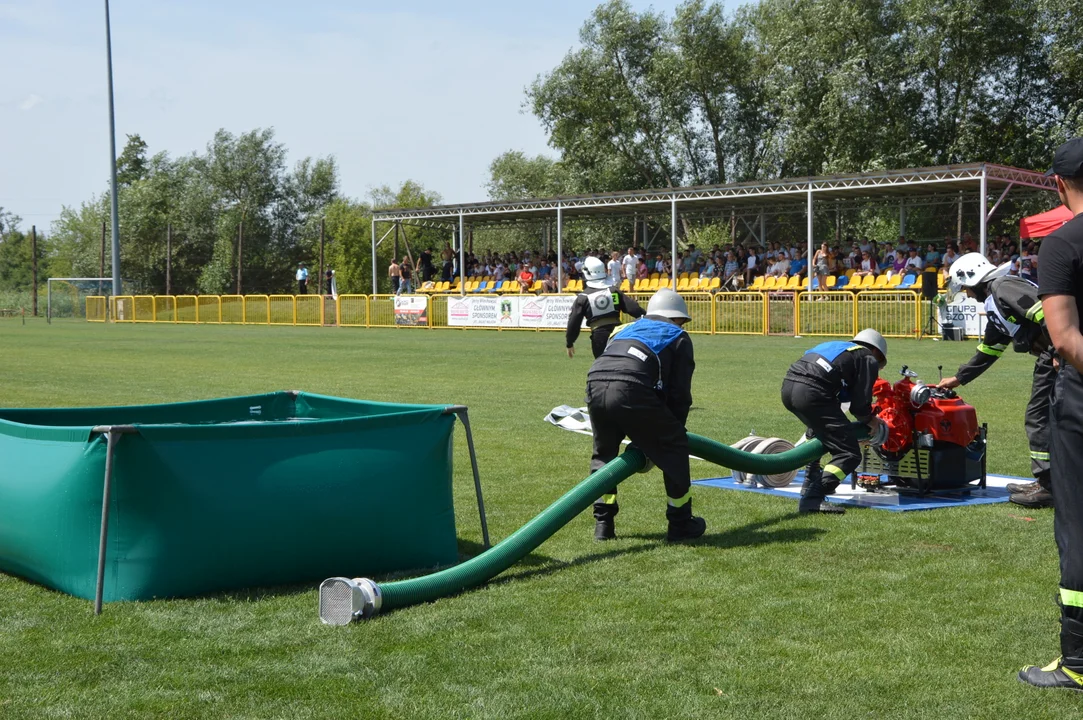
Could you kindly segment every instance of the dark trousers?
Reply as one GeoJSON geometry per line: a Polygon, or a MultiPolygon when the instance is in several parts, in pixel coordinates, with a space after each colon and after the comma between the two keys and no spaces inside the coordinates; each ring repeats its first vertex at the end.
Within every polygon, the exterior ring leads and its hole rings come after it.
{"type": "Polygon", "coordinates": [[[590,335],[592,353],[595,360],[603,354],[614,329],[616,328],[616,324],[601,326],[591,330],[590,335]]]}
{"type": "Polygon", "coordinates": [[[1050,481],[1050,462],[1049,421],[1050,407],[1057,375],[1053,368],[1053,354],[1051,350],[1040,354],[1035,363],[1032,382],[1032,393],[1025,412],[1025,428],[1030,448],[1032,474],[1042,484],[1048,488],[1050,481]]]}
{"type": "Polygon", "coordinates": [[[307,294],[307,280],[298,280],[298,294],[303,295],[307,294]]]}
{"type": "MultiPolygon", "coordinates": [[[[617,457],[622,441],[627,437],[662,471],[666,492],[671,502],[666,516],[675,519],[691,514],[690,494],[690,476],[687,435],[684,425],[664,403],[659,393],[642,385],[619,381],[587,380],[587,401],[594,437],[591,473],[595,472],[617,457]]],[[[600,520],[615,517],[619,509],[616,502],[616,485],[594,505],[594,516],[600,520]]]]}
{"type": "Polygon", "coordinates": [[[806,468],[806,477],[802,492],[803,497],[823,498],[834,492],[840,482],[857,468],[861,459],[860,447],[837,397],[823,389],[786,378],[782,387],[782,399],[784,406],[806,426],[810,437],[820,440],[826,452],[831,454],[830,463],[822,469],[818,458],[806,468]]]}
{"type": "Polygon", "coordinates": [[[397,294],[400,286],[401,277],[397,276],[392,276],[391,278],[392,294],[397,294]]]}
{"type": "Polygon", "coordinates": [[[1083,379],[1072,365],[1064,364],[1057,376],[1050,414],[1051,466],[1050,470],[1054,508],[1054,527],[1060,562],[1061,641],[1061,650],[1065,665],[1076,672],[1083,672],[1083,476],[1079,473],[1083,464],[1083,379]]]}

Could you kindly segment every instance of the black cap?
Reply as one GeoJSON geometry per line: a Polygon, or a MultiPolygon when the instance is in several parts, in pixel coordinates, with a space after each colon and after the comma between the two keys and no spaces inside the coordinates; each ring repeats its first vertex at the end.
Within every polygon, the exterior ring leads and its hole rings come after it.
{"type": "Polygon", "coordinates": [[[1055,153],[1052,169],[1046,173],[1047,176],[1056,175],[1066,178],[1083,178],[1083,137],[1076,137],[1058,147],[1055,153]]]}

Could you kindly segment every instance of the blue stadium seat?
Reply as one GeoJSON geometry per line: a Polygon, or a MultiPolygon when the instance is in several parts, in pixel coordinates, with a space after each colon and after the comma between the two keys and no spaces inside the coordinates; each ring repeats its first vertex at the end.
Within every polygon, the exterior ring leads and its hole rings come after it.
{"type": "Polygon", "coordinates": [[[814,276],[811,283],[811,290],[818,290],[819,288],[819,282],[818,277],[814,276]]]}
{"type": "Polygon", "coordinates": [[[488,286],[488,281],[482,281],[474,292],[485,292],[488,286]]]}
{"type": "Polygon", "coordinates": [[[838,276],[837,281],[836,279],[835,289],[841,289],[849,284],[849,277],[843,274],[843,275],[838,276]]]}
{"type": "Polygon", "coordinates": [[[900,283],[899,288],[903,288],[903,289],[912,287],[916,281],[916,275],[911,273],[912,274],[906,274],[902,282],[900,283]]]}

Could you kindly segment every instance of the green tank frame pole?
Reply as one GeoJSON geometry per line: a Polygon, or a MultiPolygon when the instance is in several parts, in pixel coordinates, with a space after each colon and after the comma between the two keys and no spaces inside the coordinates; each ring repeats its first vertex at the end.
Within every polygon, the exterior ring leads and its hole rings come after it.
{"type": "Polygon", "coordinates": [[[445,414],[454,413],[464,426],[470,457],[483,537],[483,543],[486,550],[491,547],[483,498],[479,471],[471,429],[468,416],[468,406],[456,405],[445,408],[445,414]]]}
{"type": "Polygon", "coordinates": [[[100,615],[102,611],[108,530],[109,508],[111,495],[114,457],[116,446],[123,434],[133,434],[139,431],[133,426],[95,426],[91,432],[104,434],[106,438],[107,450],[104,478],[102,511],[94,608],[94,615],[100,615]]]}

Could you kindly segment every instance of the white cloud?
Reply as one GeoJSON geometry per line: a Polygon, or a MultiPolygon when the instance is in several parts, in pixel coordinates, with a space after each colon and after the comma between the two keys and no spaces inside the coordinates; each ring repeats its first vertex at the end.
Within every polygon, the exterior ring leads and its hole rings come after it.
{"type": "Polygon", "coordinates": [[[20,111],[28,111],[40,104],[43,100],[38,94],[31,94],[17,106],[20,111]]]}

